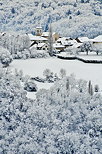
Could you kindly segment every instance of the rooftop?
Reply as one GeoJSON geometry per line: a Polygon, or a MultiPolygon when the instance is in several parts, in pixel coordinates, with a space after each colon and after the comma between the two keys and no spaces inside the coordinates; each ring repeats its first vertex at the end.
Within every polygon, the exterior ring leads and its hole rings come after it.
{"type": "Polygon", "coordinates": [[[100,35],[96,37],[92,40],[98,42],[102,42],[102,35],[100,35]]]}
{"type": "Polygon", "coordinates": [[[31,35],[33,34],[28,34],[29,37],[31,41],[41,40],[46,41],[47,41],[47,39],[43,37],[39,36],[31,35]]]}
{"type": "Polygon", "coordinates": [[[54,43],[53,46],[55,48],[65,48],[65,46],[60,44],[61,43],[54,43]]]}
{"type": "MultiPolygon", "coordinates": [[[[49,36],[49,32],[43,32],[42,34],[43,38],[44,36],[47,37],[49,36]]],[[[52,35],[56,34],[55,33],[54,31],[52,35]]]]}
{"type": "Polygon", "coordinates": [[[45,43],[40,43],[36,46],[40,48],[44,46],[45,45],[47,44],[45,43]]]}
{"type": "Polygon", "coordinates": [[[83,42],[81,43],[89,41],[91,40],[87,37],[78,37],[77,39],[81,42],[83,42]]]}

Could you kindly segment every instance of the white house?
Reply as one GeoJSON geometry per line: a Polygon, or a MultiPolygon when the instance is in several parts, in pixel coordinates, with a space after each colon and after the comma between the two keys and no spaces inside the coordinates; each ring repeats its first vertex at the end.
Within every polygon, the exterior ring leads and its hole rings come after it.
{"type": "MultiPolygon", "coordinates": [[[[59,34],[55,32],[52,33],[53,42],[56,42],[59,38],[59,34]]],[[[43,32],[41,36],[48,39],[49,37],[49,32],[43,32]]]]}
{"type": "Polygon", "coordinates": [[[102,35],[100,35],[98,36],[93,39],[92,40],[93,45],[94,49],[95,49],[102,52],[102,35]]]}
{"type": "Polygon", "coordinates": [[[79,37],[75,39],[78,43],[82,43],[90,41],[91,40],[87,37],[79,37]]]}
{"type": "Polygon", "coordinates": [[[65,48],[65,46],[59,43],[54,43],[53,46],[54,49],[59,51],[63,51],[65,48]]]}
{"type": "Polygon", "coordinates": [[[47,52],[48,48],[48,44],[44,43],[38,43],[37,48],[37,50],[46,50],[47,52]]]}
{"type": "Polygon", "coordinates": [[[63,38],[59,38],[57,41],[57,43],[59,43],[64,46],[67,47],[73,46],[74,43],[77,43],[77,41],[72,39],[73,38],[67,37],[61,37],[63,38]]]}
{"type": "Polygon", "coordinates": [[[93,42],[100,43],[102,43],[102,35],[100,35],[96,37],[93,39],[93,42]]]}
{"type": "Polygon", "coordinates": [[[29,37],[31,42],[31,46],[35,44],[42,43],[48,43],[48,39],[40,36],[36,36],[31,34],[28,34],[29,37]]]}

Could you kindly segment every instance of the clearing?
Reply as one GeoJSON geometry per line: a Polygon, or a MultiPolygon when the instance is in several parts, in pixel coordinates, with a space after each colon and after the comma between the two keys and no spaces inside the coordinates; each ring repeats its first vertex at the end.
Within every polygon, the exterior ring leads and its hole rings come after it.
{"type": "MultiPolygon", "coordinates": [[[[48,68],[54,73],[60,74],[59,73],[60,69],[63,68],[66,70],[68,76],[69,75],[73,73],[75,74],[76,78],[80,79],[80,78],[85,80],[87,81],[91,80],[93,84],[93,85],[98,84],[101,90],[102,90],[102,64],[87,64],[77,60],[65,60],[59,59],[55,57],[56,58],[48,58],[44,59],[44,58],[35,59],[19,60],[15,60],[11,63],[10,67],[13,71],[16,67],[19,70],[23,70],[24,75],[30,75],[30,77],[37,77],[35,76],[43,77],[43,71],[47,68],[48,68]]],[[[45,89],[49,89],[53,83],[42,83],[36,82],[38,87],[38,89],[45,88],[45,89]]],[[[33,98],[35,98],[35,94],[31,92],[32,93],[28,93],[28,97],[33,98]]]]}

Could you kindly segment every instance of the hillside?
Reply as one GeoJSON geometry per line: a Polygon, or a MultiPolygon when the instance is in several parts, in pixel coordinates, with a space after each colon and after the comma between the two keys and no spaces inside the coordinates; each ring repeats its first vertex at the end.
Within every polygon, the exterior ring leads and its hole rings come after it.
{"type": "Polygon", "coordinates": [[[100,34],[102,34],[102,4],[101,0],[28,0],[14,0],[16,1],[10,0],[0,0],[0,31],[17,31],[21,32],[34,33],[36,25],[37,26],[42,26],[44,31],[48,31],[48,27],[50,20],[53,24],[53,30],[58,32],[59,33],[64,36],[69,36],[73,37],[82,36],[87,36],[91,38],[92,38],[100,34]]]}

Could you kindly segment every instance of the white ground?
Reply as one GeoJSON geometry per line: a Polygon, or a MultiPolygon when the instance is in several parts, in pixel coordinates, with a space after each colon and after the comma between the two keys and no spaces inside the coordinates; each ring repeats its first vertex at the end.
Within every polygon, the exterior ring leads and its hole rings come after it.
{"type": "MultiPolygon", "coordinates": [[[[19,60],[14,60],[11,64],[10,66],[13,71],[16,67],[19,70],[23,70],[24,74],[26,75],[30,75],[31,77],[40,76],[38,77],[43,77],[43,71],[47,68],[49,68],[52,72],[57,73],[59,73],[60,69],[63,68],[66,70],[68,76],[69,75],[72,73],[74,73],[76,77],[76,78],[80,78],[84,79],[88,81],[91,80],[94,85],[97,84],[101,87],[99,88],[102,89],[102,64],[88,64],[81,62],[77,60],[64,60],[56,58],[49,58],[45,59],[43,58],[41,59],[37,59],[19,60]]],[[[36,82],[38,86],[38,89],[44,88],[49,89],[52,84],[46,83],[42,83],[36,82]]],[[[33,98],[35,98],[35,95],[32,93],[28,93],[28,97],[33,98]]]]}

